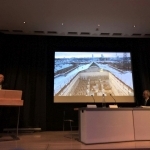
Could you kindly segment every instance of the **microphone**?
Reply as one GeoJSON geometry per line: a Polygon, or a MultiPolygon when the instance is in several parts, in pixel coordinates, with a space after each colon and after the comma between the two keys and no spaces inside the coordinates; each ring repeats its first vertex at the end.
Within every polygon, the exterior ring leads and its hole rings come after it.
{"type": "MultiPolygon", "coordinates": [[[[87,105],[87,108],[97,108],[97,105],[87,105]]],[[[93,95],[90,96],[93,98],[95,104],[95,100],[93,95]]]]}
{"type": "Polygon", "coordinates": [[[95,104],[95,99],[93,95],[90,96],[93,98],[95,104]]]}
{"type": "Polygon", "coordinates": [[[105,100],[105,95],[103,93],[102,97],[103,97],[102,103],[102,107],[105,108],[106,107],[105,100]]]}
{"type": "Polygon", "coordinates": [[[114,97],[110,94],[110,95],[115,102],[116,105],[116,101],[114,97]]]}

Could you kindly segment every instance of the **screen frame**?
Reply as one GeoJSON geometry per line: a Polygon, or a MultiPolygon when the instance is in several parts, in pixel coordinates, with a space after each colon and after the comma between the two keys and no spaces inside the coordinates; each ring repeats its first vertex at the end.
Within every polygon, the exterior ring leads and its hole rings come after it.
{"type": "MultiPolygon", "coordinates": [[[[58,52],[88,52],[86,53],[91,52],[99,53],[103,52],[106,53],[104,52],[109,53],[130,53],[131,66],[132,74],[132,80],[133,86],[134,96],[131,97],[133,97],[133,101],[129,102],[124,102],[126,101],[121,102],[117,102],[118,104],[121,103],[121,104],[125,103],[129,103],[134,104],[136,102],[135,97],[135,88],[134,79],[133,64],[133,60],[132,53],[129,49],[128,52],[125,48],[123,51],[123,49],[121,50],[112,48],[111,50],[109,49],[106,50],[104,47],[105,50],[101,51],[100,52],[99,48],[74,48],[75,47],[66,48],[62,47],[64,48],[57,47],[54,52],[54,69],[55,67],[55,53],[58,52]],[[69,50],[67,49],[73,49],[71,50],[67,51],[69,50]],[[94,50],[94,51],[91,50],[95,49],[94,50]]],[[[56,102],[54,99],[55,95],[54,97],[54,83],[53,84],[53,103],[84,103],[84,104],[87,103],[93,103],[95,102],[93,101],[93,102],[90,101],[88,102],[89,101],[85,102],[82,101],[80,102],[79,101],[75,102],[66,101],[64,102],[56,102]]],[[[108,101],[110,102],[105,101],[107,102],[105,103],[115,103],[112,101],[113,102],[108,101]]],[[[103,102],[98,101],[100,102],[96,102],[95,103],[101,103],[103,102]]],[[[54,78],[53,77],[53,82],[54,82],[54,78]]],[[[54,74],[54,70],[53,68],[53,72],[54,74]]],[[[102,96],[97,96],[100,97],[102,96]]],[[[76,97],[78,97],[77,95],[76,97]]]]}

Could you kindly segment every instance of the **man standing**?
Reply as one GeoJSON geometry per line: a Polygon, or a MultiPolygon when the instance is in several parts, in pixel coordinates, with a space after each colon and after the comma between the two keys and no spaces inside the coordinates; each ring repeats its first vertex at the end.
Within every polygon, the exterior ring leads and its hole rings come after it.
{"type": "Polygon", "coordinates": [[[4,75],[2,74],[0,74],[0,90],[3,89],[7,89],[8,88],[6,84],[4,82],[4,75]]]}
{"type": "Polygon", "coordinates": [[[3,87],[4,75],[2,74],[0,74],[0,91],[3,87]]]}
{"type": "Polygon", "coordinates": [[[150,91],[149,90],[145,90],[143,93],[144,103],[145,106],[150,106],[150,91]]]}
{"type": "MultiPolygon", "coordinates": [[[[2,132],[3,129],[7,125],[7,119],[6,120],[4,116],[6,116],[4,109],[3,109],[4,107],[0,107],[0,120],[2,121],[0,122],[0,134],[2,132]],[[5,114],[5,115],[4,114],[5,114]]],[[[4,83],[4,75],[3,74],[0,74],[0,90],[2,90],[2,89],[7,89],[8,88],[7,85],[4,83]]],[[[6,118],[7,118],[7,117],[6,118]]],[[[0,136],[1,137],[1,136],[0,136]]]]}

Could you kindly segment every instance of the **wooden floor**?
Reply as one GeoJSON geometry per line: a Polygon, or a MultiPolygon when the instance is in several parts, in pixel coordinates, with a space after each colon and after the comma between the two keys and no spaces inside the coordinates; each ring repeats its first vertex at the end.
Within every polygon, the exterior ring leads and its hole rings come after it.
{"type": "Polygon", "coordinates": [[[146,141],[128,142],[114,143],[87,145],[85,145],[78,141],[78,136],[77,132],[73,132],[73,136],[71,136],[71,133],[67,131],[68,132],[62,132],[64,131],[58,132],[54,132],[48,131],[50,132],[44,132],[20,134],[19,135],[20,140],[12,140],[12,138],[10,136],[6,135],[0,138],[0,150],[79,150],[77,149],[87,150],[91,149],[94,150],[99,149],[104,150],[109,149],[113,150],[113,149],[117,150],[122,149],[131,149],[129,150],[135,149],[139,149],[143,150],[144,149],[148,149],[150,150],[150,141],[146,141]]]}

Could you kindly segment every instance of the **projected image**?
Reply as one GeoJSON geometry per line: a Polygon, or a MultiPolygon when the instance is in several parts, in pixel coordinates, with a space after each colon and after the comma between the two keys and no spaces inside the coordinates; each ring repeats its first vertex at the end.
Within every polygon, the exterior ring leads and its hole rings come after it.
{"type": "Polygon", "coordinates": [[[134,95],[133,86],[132,74],[131,61],[130,53],[124,52],[125,53],[107,52],[55,52],[55,56],[54,79],[54,96],[92,96],[90,95],[97,96],[102,96],[103,94],[106,96],[112,94],[110,95],[117,96],[132,96],[134,95]]]}

